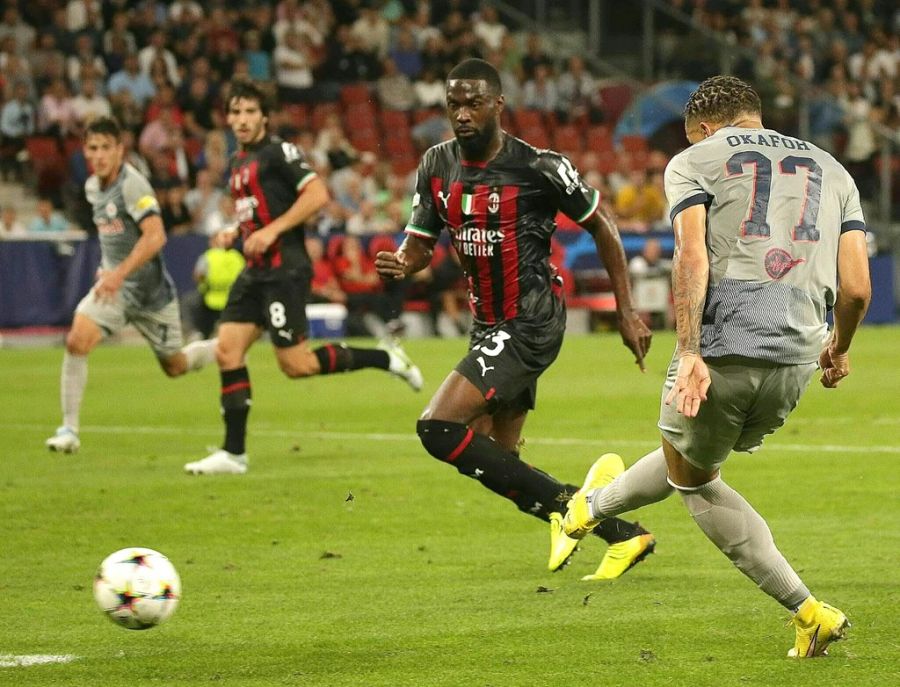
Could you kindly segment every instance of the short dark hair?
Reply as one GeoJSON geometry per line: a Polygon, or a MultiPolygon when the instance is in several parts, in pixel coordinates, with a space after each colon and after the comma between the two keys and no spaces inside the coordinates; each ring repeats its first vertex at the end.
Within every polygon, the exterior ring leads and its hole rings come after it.
{"type": "Polygon", "coordinates": [[[486,81],[491,92],[496,95],[500,95],[502,91],[502,87],[499,74],[495,67],[483,60],[475,58],[471,58],[463,61],[456,65],[450,72],[447,77],[447,82],[458,79],[467,80],[482,80],[486,81]]]}
{"type": "Polygon", "coordinates": [[[90,135],[108,135],[113,137],[117,142],[121,140],[122,130],[117,120],[110,116],[101,116],[90,120],[85,128],[84,137],[85,142],[90,135]]]}
{"type": "Polygon", "coordinates": [[[235,78],[229,83],[225,104],[226,110],[230,107],[232,102],[236,99],[244,99],[257,101],[261,111],[264,116],[268,117],[270,108],[270,100],[266,91],[255,83],[245,78],[235,78]]]}
{"type": "Polygon", "coordinates": [[[704,80],[689,98],[684,110],[684,119],[695,121],[701,120],[719,123],[732,123],[741,113],[761,114],[761,103],[759,95],[749,84],[738,78],[719,75],[704,80]]]}

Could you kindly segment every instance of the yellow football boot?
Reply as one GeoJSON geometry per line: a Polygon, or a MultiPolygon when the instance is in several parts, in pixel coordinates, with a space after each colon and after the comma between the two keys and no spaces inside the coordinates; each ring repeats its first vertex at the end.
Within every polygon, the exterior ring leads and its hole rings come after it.
{"type": "Polygon", "coordinates": [[[566,535],[563,529],[563,516],[558,513],[550,513],[550,527],[551,541],[550,556],[548,562],[548,570],[552,572],[559,570],[567,563],[577,547],[579,540],[566,535]]]}
{"type": "Polygon", "coordinates": [[[795,626],[796,634],[794,647],[788,652],[788,657],[799,658],[811,658],[826,655],[828,646],[832,643],[843,638],[845,631],[851,625],[842,611],[816,600],[813,596],[809,596],[804,602],[793,617],[791,623],[795,626]]]}
{"type": "Polygon", "coordinates": [[[587,499],[589,493],[610,483],[625,470],[623,461],[618,454],[608,453],[597,459],[588,472],[583,485],[573,496],[567,504],[567,511],[563,519],[563,527],[565,534],[572,538],[581,539],[591,532],[601,519],[594,517],[587,499]]]}
{"type": "Polygon", "coordinates": [[[653,552],[656,544],[654,536],[650,533],[646,532],[629,539],[609,546],[598,568],[594,574],[582,577],[582,581],[607,580],[616,579],[653,552]]]}

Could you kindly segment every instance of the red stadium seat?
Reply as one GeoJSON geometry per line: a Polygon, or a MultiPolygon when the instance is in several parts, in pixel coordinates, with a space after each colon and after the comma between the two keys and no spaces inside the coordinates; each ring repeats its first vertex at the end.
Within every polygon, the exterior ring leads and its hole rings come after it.
{"type": "Polygon", "coordinates": [[[536,127],[531,127],[520,130],[520,135],[522,139],[531,145],[537,148],[550,148],[550,142],[549,137],[543,126],[538,126],[536,127]]]}
{"type": "Polygon", "coordinates": [[[376,119],[375,109],[370,105],[366,103],[361,103],[350,106],[345,113],[343,119],[343,123],[346,130],[351,132],[356,129],[370,129],[374,128],[376,119]]]}
{"type": "Polygon", "coordinates": [[[343,105],[347,107],[355,104],[364,103],[374,103],[369,85],[364,83],[345,84],[341,89],[340,99],[343,105]]]}
{"type": "Polygon", "coordinates": [[[411,112],[413,125],[418,124],[437,115],[439,116],[443,116],[443,110],[439,108],[424,108],[415,110],[411,112]]]}
{"type": "Polygon", "coordinates": [[[557,152],[578,153],[584,149],[584,143],[581,132],[575,125],[565,125],[552,129],[552,146],[557,152]]]}
{"type": "Polygon", "coordinates": [[[607,151],[601,151],[598,155],[597,171],[604,175],[610,174],[616,170],[618,165],[618,159],[616,153],[611,150],[607,151]]]}
{"type": "Polygon", "coordinates": [[[632,154],[639,153],[646,153],[648,150],[647,140],[640,136],[630,135],[626,135],[621,137],[619,144],[622,150],[632,154]]]}
{"type": "Polygon", "coordinates": [[[309,110],[307,106],[302,104],[286,104],[282,106],[282,110],[289,120],[291,125],[299,128],[303,128],[307,125],[309,118],[309,110]]]}
{"type": "Polygon", "coordinates": [[[373,128],[363,128],[359,129],[351,129],[349,133],[349,140],[356,149],[362,152],[364,151],[377,152],[381,143],[381,138],[377,131],[373,128]]]}
{"type": "Polygon", "coordinates": [[[397,250],[397,243],[394,235],[382,234],[378,234],[371,237],[367,247],[367,252],[370,258],[374,260],[378,252],[384,251],[393,252],[397,250]]]}
{"type": "Polygon", "coordinates": [[[332,115],[340,116],[340,108],[338,104],[334,103],[319,103],[313,107],[311,118],[311,124],[313,129],[318,130],[324,127],[325,121],[332,115]]]}
{"type": "Polygon", "coordinates": [[[382,110],[380,117],[380,123],[383,130],[387,135],[391,132],[398,131],[408,132],[409,128],[409,119],[407,113],[403,111],[393,110],[382,110]]]}
{"type": "Polygon", "coordinates": [[[537,110],[527,109],[518,109],[513,112],[513,120],[518,130],[521,131],[537,127],[543,128],[544,124],[544,120],[541,112],[537,110]]]}
{"type": "Polygon", "coordinates": [[[588,148],[597,152],[613,150],[613,139],[609,127],[601,125],[594,125],[589,127],[586,133],[586,143],[588,148]]]}
{"type": "Polygon", "coordinates": [[[403,156],[399,157],[393,157],[390,162],[393,173],[399,176],[404,177],[417,168],[418,164],[417,158],[413,156],[403,156]]]}
{"type": "Polygon", "coordinates": [[[409,137],[393,136],[386,139],[383,144],[386,152],[392,157],[402,158],[413,157],[415,154],[415,149],[411,140],[409,137]]]}
{"type": "Polygon", "coordinates": [[[605,116],[605,120],[611,124],[616,123],[623,112],[630,103],[633,97],[633,90],[631,86],[625,83],[614,83],[600,88],[600,93],[602,101],[602,109],[605,116]]]}

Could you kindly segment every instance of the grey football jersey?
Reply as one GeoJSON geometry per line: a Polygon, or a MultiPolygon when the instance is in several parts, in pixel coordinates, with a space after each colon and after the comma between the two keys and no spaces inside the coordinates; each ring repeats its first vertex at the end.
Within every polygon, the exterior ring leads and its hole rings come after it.
{"type": "MultiPolygon", "coordinates": [[[[99,179],[94,174],[86,181],[85,188],[87,200],[92,205],[93,217],[100,239],[103,269],[112,269],[128,256],[141,236],[139,223],[150,214],[160,214],[160,207],[150,183],[132,166],[126,163],[122,167],[115,181],[105,188],[101,188],[99,179]]],[[[176,296],[174,284],[166,269],[161,252],[130,274],[123,284],[122,295],[128,305],[157,311],[176,296]]]]}
{"type": "Polygon", "coordinates": [[[827,336],[826,310],[832,307],[836,298],[838,244],[843,231],[866,230],[858,193],[852,177],[830,154],[807,142],[771,130],[726,127],[675,156],[665,170],[665,187],[672,219],[685,208],[702,203],[708,207],[706,241],[710,267],[709,286],[702,323],[701,354],[708,357],[737,355],[787,364],[815,362],[827,336]]]}

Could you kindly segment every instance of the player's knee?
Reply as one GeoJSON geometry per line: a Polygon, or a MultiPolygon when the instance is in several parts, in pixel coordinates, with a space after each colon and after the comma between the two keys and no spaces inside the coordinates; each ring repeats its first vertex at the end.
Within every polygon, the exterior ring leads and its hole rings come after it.
{"type": "Polygon", "coordinates": [[[243,353],[239,351],[237,347],[232,347],[223,343],[221,338],[215,347],[215,356],[218,367],[224,370],[235,369],[242,366],[242,361],[243,353]]]}
{"type": "Polygon", "coordinates": [[[453,457],[459,454],[471,440],[471,431],[465,424],[427,419],[422,419],[417,422],[416,430],[422,444],[428,453],[437,459],[447,462],[452,462],[453,457]]]}
{"type": "Polygon", "coordinates": [[[93,346],[90,338],[84,335],[78,333],[73,330],[66,336],[66,349],[69,354],[73,355],[84,356],[89,354],[93,346]]]}

